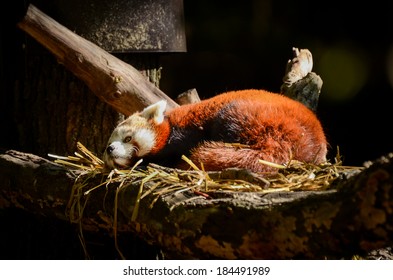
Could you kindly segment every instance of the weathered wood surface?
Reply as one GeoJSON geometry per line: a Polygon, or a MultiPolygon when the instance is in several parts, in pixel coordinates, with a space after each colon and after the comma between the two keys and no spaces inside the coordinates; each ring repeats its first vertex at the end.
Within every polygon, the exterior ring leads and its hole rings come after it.
{"type": "MultiPolygon", "coordinates": [[[[118,195],[116,232],[134,232],[150,243],[159,245],[163,250],[184,258],[225,259],[314,259],[350,257],[355,254],[362,254],[372,250],[393,245],[393,156],[391,155],[377,161],[361,172],[340,180],[335,187],[327,191],[277,192],[268,194],[255,192],[243,193],[229,191],[210,193],[211,199],[199,196],[191,191],[175,192],[162,196],[152,204],[157,197],[152,194],[145,197],[140,201],[139,212],[135,221],[131,222],[132,212],[141,182],[135,182],[122,188],[118,195]]],[[[80,222],[84,230],[91,231],[105,230],[114,231],[114,198],[118,185],[114,184],[102,187],[90,192],[81,220],[75,219],[69,209],[69,202],[75,180],[81,171],[73,171],[34,155],[13,151],[8,151],[0,155],[0,181],[2,185],[0,189],[0,208],[17,207],[42,215],[54,217],[76,223],[80,222]]],[[[101,173],[87,181],[91,188],[104,179],[101,173]]],[[[144,191],[148,191],[151,186],[148,182],[144,187],[144,191]]],[[[82,203],[88,197],[82,196],[82,203]]]]}
{"type": "Polygon", "coordinates": [[[318,102],[323,82],[321,78],[316,73],[312,72],[313,64],[313,60],[311,52],[306,49],[293,48],[293,58],[288,61],[285,74],[283,78],[283,83],[280,89],[281,93],[289,97],[302,103],[315,112],[317,111],[318,102]]]}
{"type": "Polygon", "coordinates": [[[176,102],[180,105],[190,104],[197,103],[201,101],[200,98],[196,89],[191,89],[182,93],[176,98],[176,102]]]}
{"type": "Polygon", "coordinates": [[[34,38],[52,53],[57,59],[59,63],[63,65],[80,79],[85,82],[92,92],[96,94],[100,99],[109,104],[116,110],[124,115],[128,115],[145,107],[159,100],[164,99],[168,101],[168,108],[179,106],[174,101],[153,84],[146,79],[140,72],[130,65],[112,55],[91,42],[81,37],[57,22],[45,14],[33,5],[31,3],[23,20],[18,23],[18,27],[34,38]]]}

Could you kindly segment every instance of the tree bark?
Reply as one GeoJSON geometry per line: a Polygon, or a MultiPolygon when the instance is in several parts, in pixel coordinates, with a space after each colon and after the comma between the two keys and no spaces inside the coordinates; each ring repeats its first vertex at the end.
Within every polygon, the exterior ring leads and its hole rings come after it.
{"type": "Polygon", "coordinates": [[[13,138],[13,147],[26,151],[33,151],[37,155],[44,156],[50,153],[65,155],[72,155],[76,149],[78,140],[82,142],[92,151],[99,155],[105,147],[114,127],[124,117],[93,94],[84,83],[63,67],[59,66],[55,59],[44,49],[35,42],[30,40],[24,50],[25,65],[22,78],[15,90],[12,97],[14,101],[7,110],[12,111],[12,117],[8,121],[14,121],[17,132],[14,136],[8,134],[4,137],[13,138]],[[47,69],[42,71],[36,69],[47,69]]]}
{"type": "MultiPolygon", "coordinates": [[[[17,207],[42,215],[51,216],[81,224],[85,231],[96,231],[104,229],[115,233],[133,232],[152,244],[158,245],[165,251],[180,258],[215,259],[333,259],[350,257],[355,254],[364,254],[372,250],[392,245],[393,237],[393,155],[384,157],[369,166],[361,172],[337,181],[330,190],[320,191],[278,192],[273,193],[255,192],[242,193],[230,191],[225,191],[209,193],[209,199],[190,190],[182,192],[172,192],[159,196],[150,193],[140,200],[138,214],[133,220],[133,212],[141,182],[135,181],[121,187],[116,183],[100,187],[81,197],[81,204],[86,202],[83,214],[70,211],[75,193],[74,183],[81,171],[69,169],[34,155],[13,151],[8,151],[0,155],[0,181],[3,182],[0,195],[0,208],[17,207]],[[114,199],[119,188],[117,200],[114,199]]],[[[103,180],[103,175],[99,173],[93,178],[81,176],[77,181],[86,183],[85,191],[95,187],[103,180]]],[[[153,183],[147,182],[143,187],[143,193],[151,189],[153,183]]]]}
{"type": "Polygon", "coordinates": [[[33,5],[30,4],[26,15],[22,21],[18,23],[19,27],[39,42],[51,52],[57,59],[59,63],[63,65],[81,80],[85,82],[92,92],[96,94],[100,99],[109,104],[117,111],[125,115],[129,115],[159,100],[163,99],[167,100],[168,108],[179,106],[132,66],[126,63],[105,51],[96,45],[74,33],[43,13],[33,5]]]}

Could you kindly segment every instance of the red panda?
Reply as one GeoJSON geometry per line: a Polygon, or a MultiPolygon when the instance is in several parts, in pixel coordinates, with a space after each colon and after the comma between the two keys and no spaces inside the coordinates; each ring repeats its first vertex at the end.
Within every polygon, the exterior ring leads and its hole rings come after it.
{"type": "Polygon", "coordinates": [[[204,169],[208,171],[225,169],[234,167],[248,169],[255,172],[271,172],[274,168],[261,163],[260,159],[279,164],[284,164],[291,160],[296,160],[318,164],[326,161],[327,143],[323,129],[320,122],[314,113],[301,103],[279,94],[266,91],[249,89],[245,90],[227,92],[194,104],[184,105],[165,112],[167,102],[161,101],[147,107],[143,111],[131,115],[114,129],[104,153],[104,162],[108,168],[123,168],[132,167],[141,157],[145,162],[153,162],[164,166],[182,168],[190,167],[180,157],[184,155],[197,165],[203,164],[204,169]],[[230,145],[235,142],[241,145],[230,145]]]}

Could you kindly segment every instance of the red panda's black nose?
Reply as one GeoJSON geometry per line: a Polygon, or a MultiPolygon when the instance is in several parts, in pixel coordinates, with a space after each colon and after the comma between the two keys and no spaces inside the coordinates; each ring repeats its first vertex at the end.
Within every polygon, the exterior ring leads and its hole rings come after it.
{"type": "Polygon", "coordinates": [[[114,149],[115,148],[111,145],[109,145],[106,150],[106,151],[109,155],[114,149]]]}

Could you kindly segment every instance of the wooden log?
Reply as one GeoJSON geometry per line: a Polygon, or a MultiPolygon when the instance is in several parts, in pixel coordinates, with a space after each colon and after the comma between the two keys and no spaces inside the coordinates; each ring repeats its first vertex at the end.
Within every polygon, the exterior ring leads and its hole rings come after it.
{"type": "Polygon", "coordinates": [[[323,82],[321,78],[316,73],[312,72],[313,62],[312,55],[310,51],[306,49],[293,48],[293,58],[288,61],[285,74],[283,78],[283,83],[280,89],[281,93],[289,97],[302,103],[315,112],[317,109],[319,97],[323,82]]]}
{"type": "MultiPolygon", "coordinates": [[[[44,159],[33,155],[14,151],[8,151],[0,155],[0,180],[3,184],[0,193],[0,208],[17,207],[42,215],[51,216],[81,224],[84,230],[95,231],[103,229],[117,233],[126,232],[133,232],[152,244],[158,245],[170,255],[176,254],[176,258],[217,259],[328,259],[348,258],[355,254],[364,254],[372,250],[393,245],[393,155],[383,157],[360,172],[335,183],[335,187],[327,191],[276,192],[271,193],[222,191],[211,193],[209,199],[189,191],[169,193],[158,197],[152,193],[140,200],[138,215],[132,222],[134,208],[141,182],[133,182],[119,189],[118,183],[104,186],[81,196],[82,204],[86,202],[83,214],[74,216],[70,210],[70,197],[74,196],[73,187],[76,178],[81,175],[79,171],[73,171],[44,159]],[[116,191],[118,193],[115,206],[116,191]]],[[[93,178],[79,177],[90,188],[98,185],[104,178],[99,173],[93,178]]],[[[143,192],[147,191],[153,186],[148,181],[143,187],[143,192]]]]}
{"type": "Polygon", "coordinates": [[[109,104],[116,110],[124,115],[128,115],[162,99],[166,100],[170,109],[179,105],[159,89],[133,67],[112,55],[91,42],[81,37],[60,24],[45,14],[33,5],[31,3],[23,20],[17,26],[27,33],[55,55],[59,63],[64,65],[70,71],[80,79],[85,82],[92,92],[96,94],[100,99],[109,104]]]}
{"type": "Polygon", "coordinates": [[[176,102],[181,105],[197,103],[201,101],[201,100],[196,89],[191,89],[182,93],[176,98],[176,102]]]}

